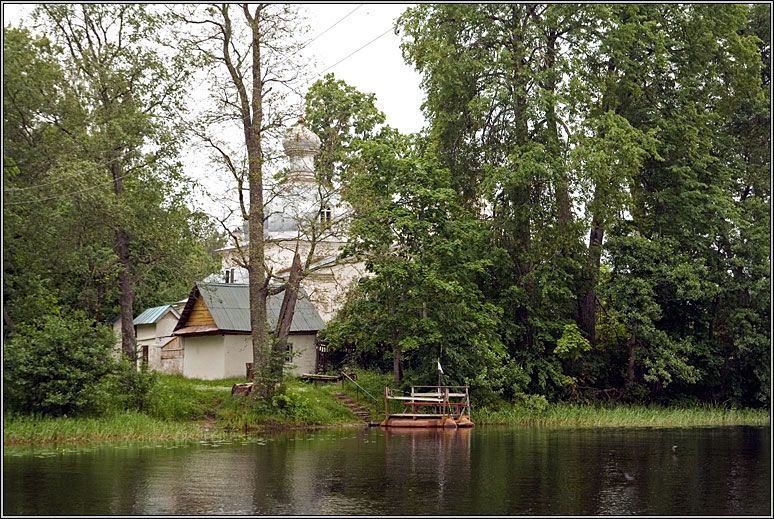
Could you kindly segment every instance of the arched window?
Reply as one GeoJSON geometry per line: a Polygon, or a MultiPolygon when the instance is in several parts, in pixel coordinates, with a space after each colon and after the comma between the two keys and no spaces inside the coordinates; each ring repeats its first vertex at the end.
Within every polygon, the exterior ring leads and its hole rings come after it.
{"type": "Polygon", "coordinates": [[[320,221],[323,228],[327,228],[331,226],[332,218],[332,211],[330,207],[326,207],[320,211],[320,221]]]}

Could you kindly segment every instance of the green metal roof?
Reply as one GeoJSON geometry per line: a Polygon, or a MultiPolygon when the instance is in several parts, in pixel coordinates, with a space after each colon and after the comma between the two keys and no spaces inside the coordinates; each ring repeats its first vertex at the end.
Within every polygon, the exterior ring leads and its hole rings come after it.
{"type": "MultiPolygon", "coordinates": [[[[250,323],[248,284],[226,283],[205,283],[201,282],[196,284],[199,292],[219,329],[224,330],[250,332],[250,323]]],[[[290,332],[316,332],[324,327],[324,322],[304,291],[300,288],[290,332]]],[[[272,327],[276,327],[284,294],[282,293],[267,297],[267,315],[268,321],[272,327]]]]}
{"type": "Polygon", "coordinates": [[[169,310],[173,311],[176,317],[179,317],[174,309],[169,304],[157,307],[149,308],[144,311],[133,320],[133,325],[154,324],[169,310]]]}

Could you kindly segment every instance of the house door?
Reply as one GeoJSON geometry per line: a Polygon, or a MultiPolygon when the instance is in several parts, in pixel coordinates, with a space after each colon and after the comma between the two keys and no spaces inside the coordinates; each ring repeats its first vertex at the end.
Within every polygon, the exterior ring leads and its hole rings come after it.
{"type": "Polygon", "coordinates": [[[147,345],[143,345],[142,350],[142,365],[143,369],[148,367],[149,357],[149,346],[147,345]]]}

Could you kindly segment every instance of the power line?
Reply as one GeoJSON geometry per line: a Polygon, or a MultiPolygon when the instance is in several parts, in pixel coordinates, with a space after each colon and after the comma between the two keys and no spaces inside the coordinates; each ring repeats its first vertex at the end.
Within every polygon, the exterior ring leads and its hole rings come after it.
{"type": "Polygon", "coordinates": [[[341,63],[363,49],[376,41],[385,35],[393,29],[390,26],[388,29],[373,39],[354,51],[335,63],[327,67],[312,77],[315,78],[321,75],[325,72],[332,68],[341,63]]]}
{"type": "MultiPolygon", "coordinates": [[[[297,49],[292,52],[295,54],[297,54],[306,47],[332,29],[356,11],[361,8],[364,4],[359,4],[353,9],[333,24],[327,28],[310,40],[297,49]]],[[[281,65],[287,63],[291,58],[291,57],[282,53],[277,51],[277,55],[278,53],[282,59],[277,65],[281,65]]]]}
{"type": "Polygon", "coordinates": [[[356,11],[361,8],[364,4],[358,4],[356,7],[341,18],[332,25],[320,33],[308,42],[299,48],[297,52],[301,50],[313,42],[333,28],[356,11]]]}
{"type": "Polygon", "coordinates": [[[61,199],[73,195],[96,189],[113,183],[117,180],[126,178],[133,174],[133,171],[122,176],[107,182],[94,185],[80,190],[67,192],[63,193],[60,195],[43,198],[39,199],[15,202],[4,203],[4,205],[23,205],[44,202],[42,201],[47,201],[61,199]]]}

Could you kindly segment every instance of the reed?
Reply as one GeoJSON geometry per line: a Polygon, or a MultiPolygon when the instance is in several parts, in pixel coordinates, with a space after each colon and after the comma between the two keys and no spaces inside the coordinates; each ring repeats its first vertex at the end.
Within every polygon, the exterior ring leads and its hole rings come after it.
{"type": "Polygon", "coordinates": [[[4,420],[4,445],[46,444],[163,440],[182,441],[210,438],[222,436],[223,432],[207,431],[197,422],[182,422],[163,420],[135,412],[127,412],[116,415],[96,418],[18,416],[6,416],[4,420]]]}
{"type": "Polygon", "coordinates": [[[563,427],[683,427],[749,425],[770,425],[770,416],[767,410],[749,409],[732,409],[709,406],[683,407],[672,407],[621,405],[611,407],[565,404],[550,404],[544,409],[531,409],[516,405],[503,405],[497,408],[482,408],[474,411],[474,421],[480,425],[489,425],[500,424],[526,426],[563,427]]]}

